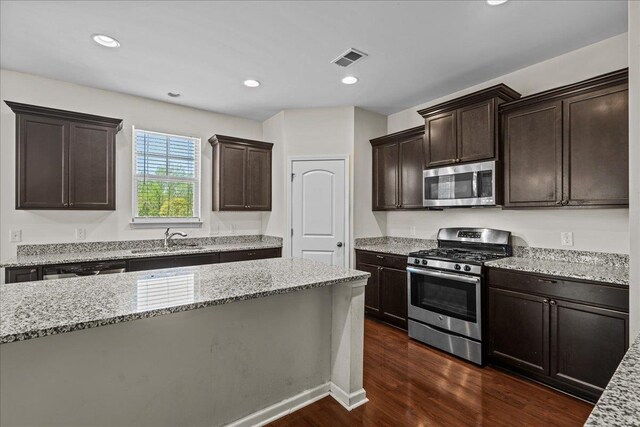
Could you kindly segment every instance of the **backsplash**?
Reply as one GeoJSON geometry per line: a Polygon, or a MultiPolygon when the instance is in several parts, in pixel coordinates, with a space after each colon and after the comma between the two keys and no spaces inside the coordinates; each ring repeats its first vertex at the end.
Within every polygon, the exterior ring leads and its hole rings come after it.
{"type": "Polygon", "coordinates": [[[534,247],[513,246],[513,257],[530,258],[546,261],[553,261],[575,263],[614,266],[628,266],[629,262],[629,256],[625,254],[585,251],[542,248],[534,247]]]}
{"type": "MultiPolygon", "coordinates": [[[[40,255],[50,253],[68,253],[89,252],[110,251],[140,249],[151,249],[163,246],[163,239],[148,239],[146,240],[133,240],[113,241],[49,244],[23,245],[17,245],[17,256],[36,255],[40,255]]],[[[180,238],[173,241],[178,245],[211,245],[235,243],[268,242],[271,243],[282,244],[282,238],[278,237],[262,235],[233,235],[231,236],[223,236],[180,238]]]]}

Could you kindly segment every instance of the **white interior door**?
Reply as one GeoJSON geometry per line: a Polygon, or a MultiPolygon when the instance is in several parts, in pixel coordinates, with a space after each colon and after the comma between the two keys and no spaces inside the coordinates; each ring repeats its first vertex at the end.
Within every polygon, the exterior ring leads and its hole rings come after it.
{"type": "Polygon", "coordinates": [[[291,253],[292,257],[303,258],[339,266],[347,266],[346,226],[347,222],[346,187],[346,159],[337,160],[292,160],[291,207],[291,220],[292,226],[291,253]]]}

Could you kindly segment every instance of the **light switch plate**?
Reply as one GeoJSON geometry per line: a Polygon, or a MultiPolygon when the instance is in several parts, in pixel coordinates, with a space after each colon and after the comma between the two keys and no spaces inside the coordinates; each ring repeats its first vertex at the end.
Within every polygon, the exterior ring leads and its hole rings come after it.
{"type": "Polygon", "coordinates": [[[10,230],[10,242],[16,243],[22,241],[22,230],[10,230]]]}
{"type": "Polygon", "coordinates": [[[75,230],[76,240],[85,240],[86,238],[86,229],[82,228],[76,228],[75,230]]]}
{"type": "Polygon", "coordinates": [[[561,245],[564,246],[573,246],[573,233],[571,232],[562,232],[561,235],[561,245]]]}

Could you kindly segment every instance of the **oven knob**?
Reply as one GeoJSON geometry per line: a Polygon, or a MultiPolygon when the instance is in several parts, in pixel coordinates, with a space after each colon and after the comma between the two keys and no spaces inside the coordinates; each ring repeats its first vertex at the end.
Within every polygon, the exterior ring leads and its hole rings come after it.
{"type": "Polygon", "coordinates": [[[462,267],[458,264],[455,264],[454,268],[456,269],[454,270],[460,270],[461,268],[462,267]]]}
{"type": "Polygon", "coordinates": [[[428,263],[429,262],[425,259],[422,260],[422,265],[427,265],[428,263]]]}
{"type": "Polygon", "coordinates": [[[464,270],[468,272],[469,271],[471,270],[471,267],[467,265],[465,265],[464,268],[464,270]]]}
{"type": "Polygon", "coordinates": [[[415,264],[419,265],[420,264],[420,260],[419,259],[415,259],[414,262],[415,264]]]}

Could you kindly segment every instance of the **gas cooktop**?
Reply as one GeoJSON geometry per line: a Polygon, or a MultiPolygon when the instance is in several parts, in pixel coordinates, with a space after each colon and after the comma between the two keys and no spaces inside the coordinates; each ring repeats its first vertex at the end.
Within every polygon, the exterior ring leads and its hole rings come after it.
{"type": "Polygon", "coordinates": [[[451,248],[437,248],[435,249],[423,250],[409,253],[409,256],[415,258],[440,260],[456,262],[461,262],[479,264],[488,261],[504,258],[506,255],[501,254],[479,251],[451,248]]]}

